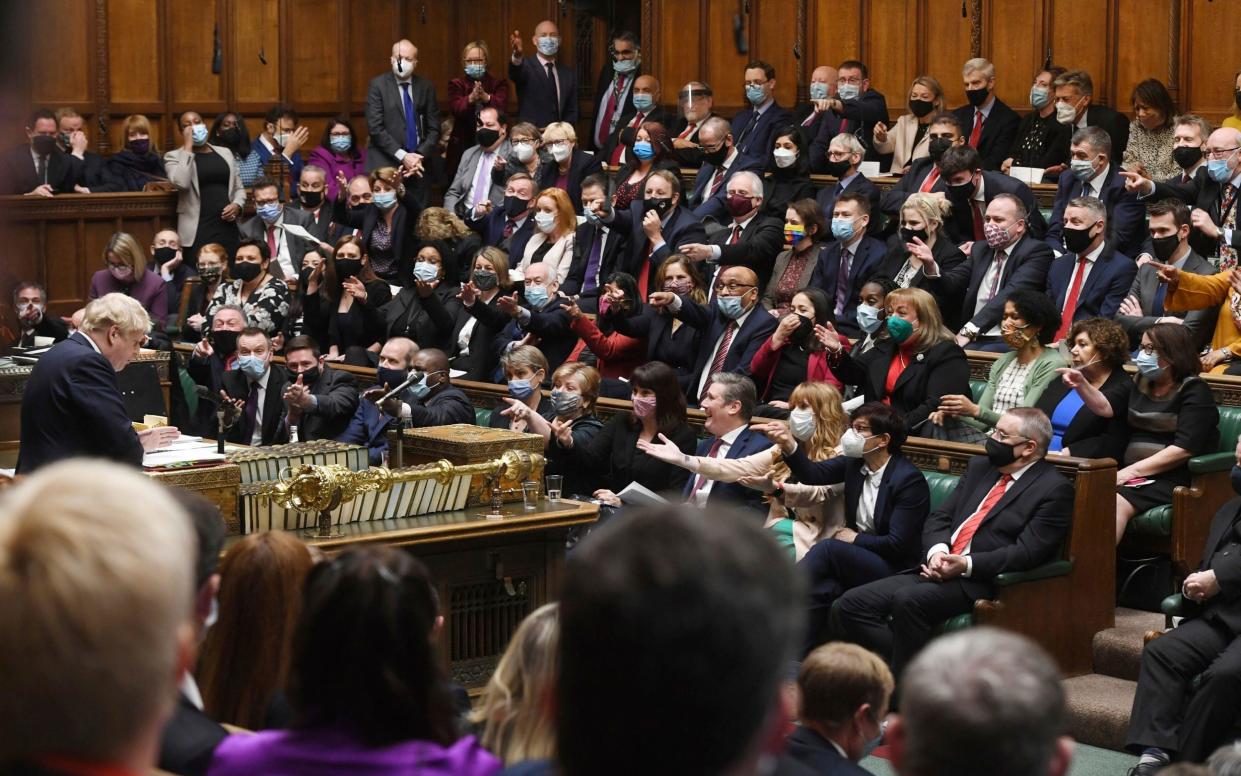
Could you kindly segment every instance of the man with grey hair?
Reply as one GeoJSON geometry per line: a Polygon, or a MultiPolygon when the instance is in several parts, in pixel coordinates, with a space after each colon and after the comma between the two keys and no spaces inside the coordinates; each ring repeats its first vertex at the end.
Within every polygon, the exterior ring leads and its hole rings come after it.
{"type": "MultiPolygon", "coordinates": [[[[845,193],[861,194],[870,201],[870,212],[879,213],[881,195],[877,186],[859,172],[859,167],[864,158],[866,150],[860,141],[851,134],[842,133],[835,136],[828,145],[827,154],[826,173],[837,178],[835,183],[821,187],[816,196],[826,222],[831,223],[836,200],[845,193]]],[[[835,239],[835,235],[831,234],[827,239],[835,239]]]]}
{"type": "Polygon", "coordinates": [[[1111,318],[1115,317],[1137,273],[1137,265],[1109,239],[1105,240],[1111,221],[1105,204],[1094,196],[1081,196],[1069,201],[1064,213],[1064,236],[1069,252],[1053,260],[1047,274],[1047,294],[1061,311],[1061,325],[1051,342],[1060,342],[1069,332],[1074,322],[1098,317],[1111,318]]]}
{"type": "Polygon", "coordinates": [[[951,617],[971,612],[975,601],[992,596],[994,578],[1001,573],[1030,570],[1057,557],[1070,528],[1074,488],[1044,457],[1053,431],[1045,413],[1035,408],[1015,408],[1004,413],[986,442],[986,455],[974,457],[949,498],[928,516],[922,533],[926,559],[920,574],[900,574],[849,590],[839,601],[833,624],[837,633],[888,658],[899,682],[906,666],[931,638],[934,628],[951,617]]]}
{"type": "Polygon", "coordinates": [[[1134,193],[1126,191],[1122,169],[1114,160],[1110,136],[1099,127],[1088,127],[1077,131],[1072,135],[1069,167],[1060,176],[1046,241],[1055,251],[1077,253],[1075,247],[1067,245],[1072,236],[1065,233],[1065,210],[1071,200],[1081,197],[1092,197],[1101,201],[1107,213],[1107,241],[1111,247],[1129,258],[1152,250],[1145,223],[1145,208],[1134,193]]]}
{"type": "Polygon", "coordinates": [[[329,241],[332,222],[332,204],[326,201],[327,181],[327,171],[319,165],[311,163],[305,165],[301,171],[297,190],[298,200],[289,204],[289,209],[302,211],[308,218],[305,228],[321,242],[329,241]]]}
{"type": "Polygon", "coordinates": [[[1066,734],[1066,703],[1057,666],[1045,650],[1025,637],[989,627],[979,627],[945,636],[930,644],[911,665],[902,686],[901,713],[890,721],[886,734],[890,762],[900,776],[1064,776],[1070,768],[1075,744],[1066,734]]]}
{"type": "Polygon", "coordinates": [[[1100,127],[1110,135],[1115,158],[1123,158],[1129,135],[1129,119],[1124,115],[1106,106],[1093,103],[1093,81],[1089,73],[1083,70],[1069,70],[1057,77],[1053,83],[1056,106],[1056,118],[1059,123],[1070,126],[1074,131],[1091,126],[1100,127]]]}
{"type": "MultiPolygon", "coordinates": [[[[749,423],[757,402],[755,384],[747,377],[729,372],[717,372],[710,375],[700,406],[706,416],[704,427],[713,436],[700,442],[696,455],[714,458],[739,459],[770,448],[770,443],[763,434],[749,430],[749,423]]],[[[767,514],[762,492],[734,483],[717,482],[698,473],[686,484],[684,495],[689,503],[702,507],[727,503],[755,510],[757,514],[767,514]]]]}
{"type": "Polygon", "coordinates": [[[985,170],[999,170],[1018,132],[1020,121],[1018,114],[995,96],[996,74],[994,65],[989,60],[980,57],[970,59],[963,64],[962,75],[968,104],[954,109],[953,113],[961,123],[964,130],[967,144],[977,150],[985,170]]]}
{"type": "Polygon", "coordinates": [[[707,243],[688,243],[680,247],[680,252],[696,263],[707,287],[711,287],[720,268],[730,266],[745,266],[755,271],[760,288],[765,288],[777,255],[783,247],[783,220],[761,214],[764,202],[764,191],[761,176],[754,171],[742,170],[730,177],[727,182],[725,205],[732,220],[723,228],[718,229],[709,236],[707,243]]]}
{"type": "Polygon", "coordinates": [[[702,149],[703,163],[697,175],[686,204],[700,220],[710,216],[718,220],[725,218],[728,212],[726,204],[726,186],[733,175],[742,170],[751,170],[761,174],[765,161],[742,154],[736,147],[729,122],[721,117],[715,116],[706,120],[699,131],[699,144],[702,149]]]}

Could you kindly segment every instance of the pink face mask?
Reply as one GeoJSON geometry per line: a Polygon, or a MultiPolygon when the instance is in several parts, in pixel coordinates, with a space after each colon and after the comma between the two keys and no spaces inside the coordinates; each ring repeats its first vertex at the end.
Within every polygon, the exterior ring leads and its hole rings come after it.
{"type": "Polygon", "coordinates": [[[655,412],[657,400],[655,396],[633,396],[632,399],[633,412],[636,417],[640,418],[645,418],[651,415],[655,412]]]}
{"type": "Polygon", "coordinates": [[[984,233],[987,244],[992,248],[997,249],[1004,247],[1010,240],[1010,234],[1008,229],[997,224],[988,222],[984,224],[984,233]]]}

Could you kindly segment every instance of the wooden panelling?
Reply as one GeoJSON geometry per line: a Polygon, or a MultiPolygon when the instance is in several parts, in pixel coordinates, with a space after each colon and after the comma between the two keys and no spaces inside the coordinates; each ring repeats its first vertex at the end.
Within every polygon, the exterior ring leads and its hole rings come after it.
{"type": "Polygon", "coordinates": [[[369,83],[372,78],[390,69],[391,45],[400,38],[395,36],[400,32],[400,15],[397,3],[390,0],[349,0],[349,55],[347,65],[349,73],[350,97],[355,111],[361,111],[364,107],[369,83]]]}
{"type": "Polygon", "coordinates": [[[161,92],[159,54],[162,43],[159,29],[158,4],[147,0],[107,0],[108,19],[123,22],[108,24],[109,87],[112,103],[140,103],[159,107],[164,99],[161,92]]]}
{"type": "MultiPolygon", "coordinates": [[[[715,109],[730,119],[745,105],[744,88],[744,65],[749,61],[758,57],[759,52],[750,44],[750,18],[739,14],[741,2],[712,3],[712,12],[705,18],[699,17],[705,36],[705,49],[708,53],[706,80],[713,87],[715,109]],[[750,51],[744,54],[738,51],[735,27],[739,22],[744,24],[744,40],[750,51]]],[[[657,76],[659,63],[655,63],[657,76]]]]}
{"type": "Polygon", "coordinates": [[[1188,53],[1186,72],[1182,73],[1182,84],[1188,97],[1181,102],[1216,124],[1234,113],[1233,91],[1236,71],[1241,63],[1235,55],[1237,41],[1241,36],[1241,14],[1236,4],[1224,2],[1207,3],[1200,0],[1191,0],[1187,4],[1186,17],[1182,23],[1182,41],[1193,41],[1193,45],[1185,45],[1184,50],[1188,53]]]}
{"type": "Polygon", "coordinates": [[[95,98],[94,68],[91,60],[96,50],[96,42],[93,37],[95,9],[95,3],[82,0],[41,0],[38,13],[28,17],[31,28],[31,97],[34,102],[44,104],[73,104],[81,110],[83,104],[95,98]]]}
{"type": "Polygon", "coordinates": [[[872,0],[865,4],[864,27],[867,35],[863,61],[868,65],[871,87],[887,96],[890,111],[898,115],[904,112],[905,97],[910,83],[917,74],[917,3],[906,0],[872,0]]]}
{"type": "MultiPolygon", "coordinates": [[[[1029,91],[1035,76],[1042,67],[1046,54],[1042,41],[1043,0],[1029,0],[1019,3],[1011,3],[989,0],[985,7],[983,29],[983,44],[997,70],[997,91],[1000,99],[1016,110],[1023,112],[1030,110],[1029,91]]],[[[946,79],[952,74],[944,73],[946,79]]]]}
{"type": "Polygon", "coordinates": [[[1083,69],[1091,74],[1094,84],[1094,102],[1112,104],[1112,95],[1108,80],[1112,70],[1107,44],[1110,26],[1108,11],[1110,0],[1049,0],[1051,5],[1052,23],[1051,47],[1056,64],[1075,69],[1083,69]]]}
{"type": "MultiPolygon", "coordinates": [[[[937,78],[944,90],[949,107],[955,107],[966,103],[961,67],[970,57],[971,20],[961,14],[962,3],[958,0],[925,0],[924,17],[921,28],[923,35],[915,49],[921,55],[917,58],[915,75],[930,74],[937,78]]],[[[885,92],[893,96],[889,101],[890,107],[903,105],[907,96],[904,90],[908,88],[912,79],[897,91],[885,92]]]]}
{"type": "Polygon", "coordinates": [[[290,100],[295,104],[312,104],[330,110],[337,108],[343,99],[342,89],[345,79],[342,73],[337,21],[340,3],[348,4],[346,0],[298,0],[290,5],[292,12],[288,14],[288,79],[290,100]]]}
{"type": "Polygon", "coordinates": [[[1108,103],[1132,118],[1131,96],[1134,87],[1140,82],[1149,78],[1155,78],[1169,85],[1169,56],[1170,4],[1165,0],[1123,0],[1125,12],[1117,15],[1115,28],[1116,42],[1112,49],[1114,56],[1114,87],[1108,103]]]}
{"type": "MultiPolygon", "coordinates": [[[[166,63],[170,105],[170,113],[175,114],[182,110],[190,109],[209,111],[209,107],[221,108],[225,97],[224,74],[212,74],[213,46],[213,33],[217,18],[219,0],[202,0],[192,4],[184,2],[166,2],[167,23],[165,28],[167,55],[164,59],[166,63]]],[[[113,20],[112,26],[124,27],[124,20],[113,20]]]]}
{"type": "Polygon", "coordinates": [[[807,72],[812,72],[815,66],[824,65],[837,66],[841,61],[862,57],[861,9],[867,0],[809,0],[807,15],[809,47],[811,58],[807,72]]]}
{"type": "MultiPolygon", "coordinates": [[[[794,55],[794,48],[798,35],[798,0],[755,0],[750,18],[754,29],[750,39],[755,41],[754,51],[762,52],[760,58],[772,65],[776,71],[776,99],[781,105],[792,106],[796,104],[800,65],[794,55]]],[[[809,70],[805,79],[808,83],[809,70]]]]}
{"type": "Polygon", "coordinates": [[[232,101],[240,104],[243,110],[249,106],[268,106],[281,100],[280,61],[280,0],[230,0],[229,12],[232,22],[229,43],[230,53],[232,101]]]}
{"type": "MultiPolygon", "coordinates": [[[[644,41],[644,70],[656,74],[661,83],[665,103],[672,104],[676,101],[676,94],[685,83],[702,78],[699,64],[702,53],[700,36],[683,34],[678,28],[653,26],[651,30],[651,42],[644,41]]],[[[702,0],[658,0],[655,4],[663,18],[678,19],[697,18],[702,0]]]]}
{"type": "Polygon", "coordinates": [[[417,74],[429,80],[434,85],[437,97],[441,100],[445,98],[448,81],[460,74],[461,70],[460,46],[455,37],[444,34],[444,30],[452,30],[454,26],[453,14],[457,10],[454,3],[438,3],[416,2],[411,4],[406,25],[406,34],[418,49],[417,74]]]}

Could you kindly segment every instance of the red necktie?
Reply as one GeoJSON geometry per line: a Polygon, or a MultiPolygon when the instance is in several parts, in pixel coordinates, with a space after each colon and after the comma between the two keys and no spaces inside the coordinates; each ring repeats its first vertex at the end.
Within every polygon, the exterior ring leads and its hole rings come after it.
{"type": "Polygon", "coordinates": [[[1066,336],[1071,327],[1080,291],[1082,286],[1087,265],[1087,259],[1086,255],[1080,255],[1075,267],[1072,282],[1066,297],[1062,317],[1062,322],[1054,338],[1053,342],[1059,342],[1066,336]]]}
{"type": "Polygon", "coordinates": [[[687,122],[687,126],[678,137],[677,139],[686,139],[693,134],[696,127],[694,123],[687,122]]]}
{"type": "MultiPolygon", "coordinates": [[[[693,489],[691,491],[691,499],[705,484],[708,480],[701,472],[696,478],[693,489]]],[[[706,457],[710,458],[714,458],[719,449],[722,444],[722,437],[716,437],[712,444],[706,457]]]]}
{"type": "Polygon", "coordinates": [[[968,141],[969,146],[976,149],[978,145],[981,133],[983,121],[983,115],[981,110],[976,110],[975,119],[968,141]]]}
{"type": "Polygon", "coordinates": [[[740,237],[743,230],[741,224],[736,224],[734,227],[733,232],[728,241],[727,245],[735,245],[740,241],[740,237]]]}
{"type": "Polygon", "coordinates": [[[723,177],[725,173],[725,169],[722,165],[714,174],[711,181],[710,188],[707,198],[715,195],[718,191],[723,181],[723,177]]]}
{"type": "Polygon", "coordinates": [[[987,300],[988,302],[992,300],[998,292],[1002,279],[1004,264],[1008,254],[1002,249],[997,251],[994,257],[995,267],[995,275],[989,290],[987,300]]]}
{"type": "Polygon", "coordinates": [[[514,220],[508,218],[502,232],[503,238],[507,238],[511,237],[515,230],[516,224],[514,220]]]}
{"type": "Polygon", "coordinates": [[[984,216],[982,207],[977,200],[971,200],[971,204],[974,215],[973,224],[974,240],[977,241],[985,240],[985,233],[983,223],[984,216]]]}
{"type": "Polygon", "coordinates": [[[597,144],[600,148],[605,145],[611,128],[611,122],[612,118],[615,114],[618,102],[618,96],[623,92],[625,80],[625,76],[622,75],[617,77],[613,90],[603,116],[597,136],[597,144]]]}
{"type": "Polygon", "coordinates": [[[730,321],[724,333],[712,363],[708,377],[708,386],[710,378],[709,375],[714,374],[723,370],[725,360],[737,327],[736,321],[730,321]]]}
{"type": "Polygon", "coordinates": [[[934,165],[930,173],[926,178],[919,189],[920,192],[930,192],[939,178],[939,170],[937,165],[934,165]]]}
{"type": "Polygon", "coordinates": [[[960,555],[969,546],[972,539],[981,524],[1005,493],[1012,480],[1011,475],[1004,473],[988,493],[979,507],[960,527],[951,548],[951,554],[960,555]]]}
{"type": "Polygon", "coordinates": [[[278,252],[277,241],[275,235],[275,226],[272,225],[267,227],[266,237],[269,250],[270,259],[277,260],[278,252]]]}

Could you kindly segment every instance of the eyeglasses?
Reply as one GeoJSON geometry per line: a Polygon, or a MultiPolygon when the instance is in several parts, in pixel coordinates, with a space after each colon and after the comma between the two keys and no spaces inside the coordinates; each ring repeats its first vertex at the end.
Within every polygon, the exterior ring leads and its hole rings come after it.
{"type": "Polygon", "coordinates": [[[997,428],[992,433],[992,437],[1003,443],[1008,443],[1011,441],[1029,441],[1028,439],[1018,434],[1009,434],[997,428]]]}
{"type": "Polygon", "coordinates": [[[730,294],[746,293],[740,289],[756,288],[758,286],[751,284],[727,283],[716,283],[713,287],[716,292],[719,293],[726,291],[730,294]]]}
{"type": "Polygon", "coordinates": [[[1237,151],[1238,147],[1227,149],[1218,149],[1214,150],[1208,149],[1203,152],[1206,159],[1225,159],[1233,153],[1237,151]]]}
{"type": "Polygon", "coordinates": [[[1137,349],[1142,353],[1148,356],[1154,355],[1158,356],[1158,351],[1155,346],[1151,345],[1142,345],[1137,349]]]}

